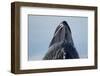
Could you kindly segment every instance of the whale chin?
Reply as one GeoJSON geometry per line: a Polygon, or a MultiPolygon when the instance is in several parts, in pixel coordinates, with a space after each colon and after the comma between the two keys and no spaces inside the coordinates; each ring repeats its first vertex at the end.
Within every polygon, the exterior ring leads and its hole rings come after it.
{"type": "Polygon", "coordinates": [[[74,44],[72,37],[71,30],[67,22],[66,21],[62,21],[58,26],[55,31],[54,34],[54,35],[51,41],[47,52],[43,59],[46,60],[63,59],[74,59],[79,58],[79,56],[75,47],[74,44]]]}

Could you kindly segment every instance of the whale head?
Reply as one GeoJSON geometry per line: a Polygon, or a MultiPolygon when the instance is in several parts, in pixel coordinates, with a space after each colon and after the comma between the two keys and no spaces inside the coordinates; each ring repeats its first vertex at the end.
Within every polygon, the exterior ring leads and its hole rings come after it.
{"type": "Polygon", "coordinates": [[[50,45],[60,42],[72,43],[70,44],[74,45],[73,42],[72,37],[71,30],[67,22],[66,21],[62,21],[58,26],[55,31],[53,38],[49,46],[52,46],[50,45]]]}

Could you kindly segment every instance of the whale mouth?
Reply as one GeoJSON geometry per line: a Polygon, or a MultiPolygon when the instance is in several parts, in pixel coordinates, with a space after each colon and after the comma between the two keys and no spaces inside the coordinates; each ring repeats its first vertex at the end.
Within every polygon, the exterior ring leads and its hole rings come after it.
{"type": "Polygon", "coordinates": [[[68,33],[68,30],[70,34],[71,32],[70,28],[67,22],[66,21],[62,21],[59,25],[55,31],[54,36],[58,34],[56,33],[58,33],[64,28],[66,29],[62,30],[66,32],[67,31],[68,33]]]}
{"type": "Polygon", "coordinates": [[[62,21],[58,26],[55,31],[54,34],[54,35],[49,46],[49,47],[54,44],[57,43],[61,42],[65,42],[65,41],[69,43],[72,43],[73,45],[72,35],[71,34],[71,30],[67,22],[66,21],[62,21]]]}
{"type": "Polygon", "coordinates": [[[71,30],[67,22],[65,21],[64,21],[60,24],[64,24],[62,25],[65,26],[67,29],[68,27],[68,29],[71,33],[71,30]]]}

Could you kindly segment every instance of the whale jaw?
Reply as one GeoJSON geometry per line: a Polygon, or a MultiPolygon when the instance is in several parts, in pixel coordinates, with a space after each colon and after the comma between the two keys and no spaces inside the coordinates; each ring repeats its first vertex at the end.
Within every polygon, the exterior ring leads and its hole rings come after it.
{"type": "Polygon", "coordinates": [[[71,33],[71,30],[67,22],[66,21],[62,21],[58,26],[55,31],[54,35],[49,46],[49,47],[48,51],[43,59],[45,60],[49,60],[62,59],[74,59],[79,58],[79,56],[75,47],[74,44],[71,33]]]}

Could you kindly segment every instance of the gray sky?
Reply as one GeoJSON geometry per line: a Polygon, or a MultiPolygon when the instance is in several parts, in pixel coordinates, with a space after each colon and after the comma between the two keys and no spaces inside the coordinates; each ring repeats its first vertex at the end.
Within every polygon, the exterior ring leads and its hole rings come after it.
{"type": "Polygon", "coordinates": [[[72,33],[73,40],[76,48],[78,52],[80,57],[83,58],[87,58],[88,56],[88,18],[86,17],[74,17],[68,16],[70,17],[66,16],[43,16],[29,15],[28,18],[29,18],[28,22],[29,20],[28,25],[28,59],[31,60],[41,60],[45,54],[48,50],[49,45],[51,40],[52,40],[54,32],[56,28],[59,24],[60,23],[63,21],[67,21],[67,22],[69,25],[71,29],[72,33]]]}

